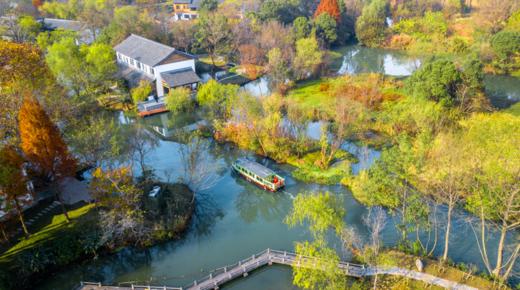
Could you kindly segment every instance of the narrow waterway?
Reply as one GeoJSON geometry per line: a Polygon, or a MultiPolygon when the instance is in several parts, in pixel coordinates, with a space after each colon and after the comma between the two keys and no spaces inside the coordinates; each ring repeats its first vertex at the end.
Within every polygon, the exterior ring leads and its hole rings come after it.
{"type": "MultiPolygon", "coordinates": [[[[298,193],[309,191],[329,191],[343,197],[346,211],[345,222],[365,238],[368,234],[361,220],[367,209],[356,201],[344,186],[324,186],[296,181],[291,176],[292,166],[276,164],[269,160],[258,157],[229,145],[219,145],[212,142],[205,153],[213,165],[208,167],[214,177],[212,186],[196,193],[197,210],[190,227],[181,240],[168,242],[146,249],[125,249],[115,254],[71,266],[49,277],[36,289],[72,289],[81,281],[93,281],[111,284],[126,282],[157,285],[183,286],[208,274],[211,270],[232,263],[269,247],[282,250],[293,250],[295,242],[311,238],[304,228],[289,229],[283,221],[290,208],[292,200],[298,193]],[[231,173],[230,165],[235,159],[244,156],[255,158],[287,178],[287,185],[284,191],[276,193],[265,192],[231,173]]],[[[150,117],[144,120],[149,130],[159,139],[159,146],[147,156],[147,165],[152,167],[158,177],[165,181],[175,181],[182,173],[182,161],[179,155],[179,147],[186,146],[170,139],[173,130],[198,121],[193,116],[175,117],[168,113],[150,117]]],[[[340,59],[330,68],[342,73],[357,73],[369,71],[376,71],[394,75],[408,75],[418,62],[396,52],[363,50],[354,52],[361,48],[354,46],[344,50],[345,58],[340,59]]],[[[283,266],[272,266],[255,272],[247,278],[238,280],[226,285],[224,289],[250,290],[263,289],[296,289],[291,282],[291,269],[283,266]]],[[[459,210],[454,220],[451,239],[450,258],[454,261],[481,265],[479,251],[471,230],[466,221],[469,216],[459,210]]],[[[348,143],[344,148],[354,154],[361,161],[353,166],[354,174],[371,165],[380,155],[379,151],[348,143]]],[[[385,246],[394,246],[399,238],[391,216],[382,236],[385,246]]],[[[495,89],[514,99],[520,96],[520,88],[516,78],[506,82],[506,90],[498,85],[495,89]]],[[[308,132],[310,136],[319,136],[319,123],[311,123],[308,132]]],[[[269,86],[260,79],[258,86],[262,96],[269,86]]],[[[255,90],[255,83],[250,83],[248,90],[255,90]]],[[[129,119],[120,117],[121,122],[132,123],[129,119]]],[[[437,254],[442,253],[442,245],[438,245],[437,254]]],[[[499,81],[490,81],[495,85],[499,81]]],[[[489,244],[497,242],[492,239],[489,244]]]]}

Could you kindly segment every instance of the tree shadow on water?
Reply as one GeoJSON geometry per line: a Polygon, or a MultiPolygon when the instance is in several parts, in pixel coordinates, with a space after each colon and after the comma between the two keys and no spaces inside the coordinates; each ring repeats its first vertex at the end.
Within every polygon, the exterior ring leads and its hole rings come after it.
{"type": "Polygon", "coordinates": [[[204,193],[197,193],[196,196],[195,209],[194,214],[192,218],[192,223],[190,228],[196,236],[206,236],[210,234],[216,222],[224,217],[224,213],[222,209],[219,205],[213,198],[211,195],[204,193]]]}

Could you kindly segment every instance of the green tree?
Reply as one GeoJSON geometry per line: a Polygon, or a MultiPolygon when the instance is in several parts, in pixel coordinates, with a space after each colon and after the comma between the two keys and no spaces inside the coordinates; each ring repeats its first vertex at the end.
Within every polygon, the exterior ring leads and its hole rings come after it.
{"type": "Polygon", "coordinates": [[[501,31],[494,35],[491,40],[491,46],[495,52],[496,56],[496,60],[494,62],[495,67],[506,73],[513,73],[520,72],[520,32],[512,31],[501,31]]]}
{"type": "Polygon", "coordinates": [[[450,106],[456,103],[457,95],[457,87],[462,82],[462,78],[454,63],[445,59],[437,59],[423,64],[420,69],[416,70],[409,79],[406,80],[406,86],[410,94],[415,97],[432,100],[440,103],[446,106],[450,106]]]}
{"type": "Polygon", "coordinates": [[[108,83],[113,79],[113,75],[117,72],[117,67],[115,63],[115,54],[112,48],[105,44],[95,43],[89,46],[82,46],[82,51],[84,55],[84,59],[86,64],[86,69],[89,75],[89,82],[94,85],[99,86],[108,83]]]}
{"type": "Polygon", "coordinates": [[[20,28],[20,35],[21,39],[18,40],[20,41],[34,41],[36,38],[41,29],[41,24],[34,19],[33,17],[29,16],[21,16],[18,21],[18,24],[20,28]]]}
{"type": "Polygon", "coordinates": [[[213,11],[217,9],[219,4],[218,0],[202,0],[200,3],[200,9],[202,10],[209,11],[213,11]]]}
{"type": "Polygon", "coordinates": [[[132,100],[136,106],[139,102],[147,100],[147,98],[151,95],[152,91],[152,87],[149,81],[143,80],[139,81],[139,86],[132,89],[131,92],[132,100]]]}
{"type": "Polygon", "coordinates": [[[103,170],[99,167],[94,171],[92,180],[89,188],[98,205],[101,206],[100,213],[101,243],[110,247],[114,247],[127,244],[142,245],[145,241],[149,239],[150,229],[146,227],[145,222],[144,212],[142,208],[142,201],[143,191],[133,184],[130,168],[124,167],[113,170],[103,170]]]}
{"type": "Polygon", "coordinates": [[[312,26],[307,17],[300,16],[295,19],[293,23],[293,33],[295,37],[296,40],[303,38],[307,38],[310,34],[311,32],[312,26]]]}
{"type": "Polygon", "coordinates": [[[507,235],[518,235],[517,231],[520,226],[520,182],[520,139],[513,136],[520,136],[520,118],[505,113],[495,113],[491,114],[475,114],[470,118],[461,122],[461,134],[458,145],[465,154],[461,154],[458,162],[470,177],[467,186],[467,192],[471,194],[467,199],[466,207],[480,218],[480,222],[474,229],[484,265],[490,274],[504,281],[510,278],[520,253],[520,242],[519,238],[507,239],[507,235]],[[497,246],[488,244],[489,237],[497,234],[496,229],[499,233],[497,246]]]}
{"type": "Polygon", "coordinates": [[[315,20],[316,34],[319,39],[323,41],[326,45],[330,45],[336,41],[338,36],[337,33],[337,24],[334,18],[327,13],[321,13],[315,20]]]}
{"type": "Polygon", "coordinates": [[[108,118],[101,116],[84,117],[68,126],[66,134],[68,143],[69,143],[74,154],[84,163],[94,167],[111,168],[120,161],[125,158],[125,151],[128,150],[127,145],[127,138],[124,136],[122,128],[112,118],[108,118]]]}
{"type": "Polygon", "coordinates": [[[236,98],[238,93],[238,86],[230,84],[221,84],[214,80],[211,80],[200,87],[197,94],[197,103],[210,115],[210,119],[223,120],[227,119],[231,114],[232,105],[236,98]]]}
{"type": "Polygon", "coordinates": [[[211,60],[212,64],[211,73],[214,74],[216,59],[219,55],[225,55],[229,53],[231,49],[231,28],[228,22],[228,18],[220,13],[204,13],[201,14],[197,24],[197,29],[195,36],[198,46],[207,52],[211,60]]]}
{"type": "Polygon", "coordinates": [[[308,259],[304,259],[297,261],[304,267],[293,266],[293,283],[297,286],[306,289],[346,289],[346,278],[344,274],[337,266],[340,260],[335,250],[328,246],[326,236],[332,230],[337,236],[341,235],[345,227],[344,222],[345,211],[342,204],[342,200],[328,192],[324,193],[300,193],[293,201],[293,206],[285,221],[291,227],[307,225],[314,239],[312,242],[306,241],[297,243],[295,249],[296,253],[303,256],[315,258],[315,260],[308,259]]]}
{"type": "Polygon", "coordinates": [[[194,106],[190,88],[181,87],[173,89],[169,92],[166,98],[166,106],[170,111],[174,113],[178,113],[184,111],[191,111],[194,107],[194,106]]]}
{"type": "Polygon", "coordinates": [[[371,47],[375,47],[381,45],[382,41],[384,40],[386,27],[387,3],[385,0],[373,0],[368,5],[363,8],[361,16],[357,19],[356,24],[356,29],[355,29],[358,40],[364,45],[371,47]]]}
{"type": "Polygon", "coordinates": [[[71,30],[66,30],[61,28],[51,31],[41,32],[37,37],[36,41],[38,45],[42,51],[46,51],[48,47],[64,38],[77,38],[77,34],[76,32],[71,30]]]}
{"type": "Polygon", "coordinates": [[[318,43],[315,37],[308,38],[304,38],[300,39],[296,42],[296,54],[293,65],[297,79],[304,79],[309,77],[313,75],[322,63],[323,54],[318,47],[318,43]]]}
{"type": "Polygon", "coordinates": [[[285,58],[282,52],[279,48],[275,47],[268,52],[268,58],[267,71],[270,78],[270,82],[275,88],[279,89],[287,82],[291,72],[289,68],[290,64],[289,60],[285,58]]]}
{"type": "Polygon", "coordinates": [[[153,37],[153,24],[152,17],[147,12],[147,10],[140,11],[137,6],[130,5],[115,7],[112,20],[108,26],[103,29],[97,39],[98,42],[105,43],[111,45],[116,45],[122,41],[132,33],[144,36],[145,37],[153,37]]]}
{"type": "Polygon", "coordinates": [[[48,47],[46,58],[47,63],[50,69],[61,84],[73,90],[77,96],[84,93],[88,95],[97,90],[104,90],[113,78],[113,74],[117,71],[114,55],[112,48],[104,44],[94,44],[89,46],[85,45],[80,46],[76,45],[74,37],[64,37],[57,41],[48,47]]]}
{"type": "Polygon", "coordinates": [[[507,23],[504,29],[504,30],[509,31],[513,31],[520,32],[520,9],[513,13],[507,21],[507,23]]]}
{"type": "Polygon", "coordinates": [[[43,14],[53,16],[57,18],[66,19],[75,19],[79,13],[81,6],[78,0],[70,0],[65,2],[51,1],[45,1],[41,7],[40,5],[40,10],[43,14]]]}

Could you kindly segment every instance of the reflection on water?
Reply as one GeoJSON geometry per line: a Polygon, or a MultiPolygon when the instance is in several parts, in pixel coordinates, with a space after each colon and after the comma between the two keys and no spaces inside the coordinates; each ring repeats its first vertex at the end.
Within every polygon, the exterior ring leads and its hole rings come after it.
{"type": "MultiPolygon", "coordinates": [[[[408,56],[402,53],[395,51],[373,48],[369,48],[355,45],[345,47],[337,51],[342,54],[341,65],[336,71],[339,75],[348,74],[354,74],[374,72],[392,76],[410,76],[420,65],[420,60],[408,56]]],[[[333,62],[331,66],[332,70],[337,63],[333,62]]]]}
{"type": "Polygon", "coordinates": [[[493,105],[498,108],[506,108],[510,106],[515,103],[520,101],[520,79],[515,77],[510,76],[506,76],[486,75],[484,79],[485,90],[487,95],[490,96],[490,100],[493,105]]]}
{"type": "Polygon", "coordinates": [[[271,90],[269,86],[269,82],[268,78],[264,76],[250,82],[249,82],[242,86],[241,90],[247,92],[253,96],[258,97],[263,97],[268,96],[271,94],[271,90]]]}

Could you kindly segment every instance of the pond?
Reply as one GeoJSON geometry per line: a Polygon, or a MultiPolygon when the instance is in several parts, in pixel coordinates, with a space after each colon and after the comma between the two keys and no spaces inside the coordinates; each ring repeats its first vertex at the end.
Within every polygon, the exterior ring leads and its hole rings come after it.
{"type": "MultiPolygon", "coordinates": [[[[401,51],[376,48],[369,48],[357,45],[351,45],[339,48],[334,51],[337,56],[331,62],[329,68],[332,73],[342,75],[346,74],[375,73],[379,73],[391,76],[403,78],[412,74],[422,64],[419,58],[412,57],[401,51]]],[[[508,107],[515,103],[520,101],[520,79],[515,77],[500,75],[486,75],[484,79],[485,92],[494,106],[500,109],[508,107]]],[[[271,92],[269,88],[269,83],[267,77],[262,77],[245,85],[244,89],[255,96],[268,96],[271,92]]]]}
{"type": "MultiPolygon", "coordinates": [[[[230,145],[220,145],[208,140],[209,144],[204,153],[212,166],[208,166],[215,178],[212,185],[196,194],[197,209],[189,228],[181,240],[166,242],[147,249],[124,249],[115,254],[71,266],[51,276],[36,288],[58,290],[72,289],[81,281],[91,281],[113,284],[128,282],[157,285],[184,286],[208,274],[211,270],[230,264],[268,248],[293,251],[295,242],[310,239],[309,232],[303,228],[289,229],[283,221],[290,209],[293,198],[300,192],[328,191],[343,197],[346,211],[346,223],[356,229],[363,238],[369,235],[361,220],[367,209],[356,201],[344,186],[325,186],[300,182],[291,177],[292,166],[276,164],[270,160],[259,157],[230,145]],[[244,156],[256,159],[286,178],[286,189],[280,192],[272,193],[261,190],[231,172],[231,164],[236,158],[244,156]]],[[[147,165],[153,167],[156,175],[164,181],[176,180],[182,173],[182,162],[178,151],[185,145],[164,137],[154,127],[164,127],[164,133],[186,126],[187,118],[177,118],[168,113],[145,118],[144,122],[159,140],[159,146],[147,156],[147,165]]],[[[235,281],[222,288],[227,289],[247,290],[273,289],[297,289],[291,284],[291,268],[280,266],[271,266],[252,273],[248,278],[235,281]]],[[[461,211],[455,218],[449,258],[459,262],[480,264],[479,252],[471,230],[463,220],[468,217],[461,211]]],[[[380,152],[373,149],[360,147],[352,143],[346,143],[343,148],[353,153],[361,161],[353,166],[355,172],[368,167],[379,157],[380,152]]],[[[385,246],[394,246],[399,238],[391,217],[382,235],[385,246]]],[[[319,136],[320,123],[311,123],[308,132],[311,137],[319,136]]],[[[136,120],[118,116],[122,123],[133,124],[136,120]]],[[[435,254],[441,254],[440,246],[435,254]]]]}

